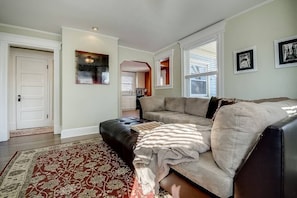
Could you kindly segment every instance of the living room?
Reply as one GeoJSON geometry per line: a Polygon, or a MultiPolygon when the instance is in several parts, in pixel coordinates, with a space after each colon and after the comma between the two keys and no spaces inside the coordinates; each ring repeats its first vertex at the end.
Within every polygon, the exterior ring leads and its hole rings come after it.
{"type": "MultiPolygon", "coordinates": [[[[7,117],[9,111],[8,104],[7,76],[4,74],[7,70],[7,57],[9,49],[4,48],[11,45],[19,46],[26,39],[30,39],[26,46],[34,48],[39,47],[38,43],[42,43],[41,48],[46,48],[54,53],[54,57],[60,59],[55,61],[56,77],[54,85],[54,120],[55,134],[61,134],[62,138],[72,137],[97,133],[99,132],[98,124],[103,121],[115,118],[121,117],[120,76],[120,64],[125,61],[135,60],[147,63],[152,69],[152,95],[159,96],[184,96],[184,80],[182,62],[181,38],[159,49],[151,51],[129,47],[119,44],[120,38],[66,26],[61,28],[61,35],[34,30],[29,28],[0,23],[1,67],[0,126],[0,141],[8,141],[10,121],[7,117]],[[109,55],[109,67],[110,83],[106,85],[79,85],[75,83],[75,50],[101,53],[109,55]],[[172,87],[163,89],[155,88],[155,57],[162,53],[173,50],[172,71],[172,87]],[[7,38],[7,34],[16,36],[16,40],[20,40],[19,43],[10,42],[7,38]],[[43,41],[50,41],[50,45],[43,41]]],[[[297,4],[296,0],[275,0],[266,2],[220,21],[223,26],[223,36],[221,78],[218,96],[245,99],[255,99],[281,97],[297,98],[297,91],[295,87],[297,83],[297,67],[291,67],[275,68],[275,41],[292,37],[297,35],[296,22],[297,15],[296,11],[297,4]],[[233,53],[238,50],[250,48],[256,46],[256,59],[257,71],[235,74],[234,69],[234,58],[233,53]]],[[[197,35],[202,31],[196,30],[197,35]]]]}
{"type": "MultiPolygon", "coordinates": [[[[134,60],[146,62],[154,69],[154,56],[170,49],[174,49],[173,68],[173,87],[168,89],[155,89],[154,80],[152,80],[152,95],[178,96],[182,95],[182,83],[181,52],[178,41],[166,47],[154,52],[145,51],[119,45],[117,38],[66,27],[62,27],[62,32],[61,36],[36,31],[29,29],[2,24],[0,30],[4,33],[12,33],[24,36],[29,36],[36,35],[36,38],[45,38],[62,43],[61,70],[61,78],[58,84],[61,91],[60,109],[56,110],[62,113],[55,115],[63,122],[57,121],[55,133],[70,134],[78,128],[84,130],[86,134],[93,130],[97,132],[98,124],[101,121],[120,116],[119,77],[119,64],[126,60],[134,60]],[[74,59],[73,50],[79,49],[87,51],[104,53],[110,55],[110,85],[106,86],[80,86],[74,83],[75,75],[74,59]],[[100,108],[93,108],[100,103],[100,108]],[[76,115],[73,111],[81,113],[76,115]],[[107,96],[110,100],[104,100],[107,96]],[[88,95],[88,99],[84,98],[88,95]]],[[[251,99],[284,96],[295,98],[297,94],[295,89],[292,85],[296,84],[296,67],[288,67],[280,69],[276,69],[274,65],[275,56],[274,49],[274,41],[280,39],[296,35],[295,21],[294,21],[296,13],[294,12],[295,2],[291,0],[284,1],[273,1],[240,14],[232,17],[225,20],[223,58],[223,84],[220,95],[227,97],[234,97],[246,99],[251,99]],[[251,46],[256,46],[257,50],[257,72],[235,75],[233,71],[233,51],[246,48],[251,46]]],[[[5,131],[7,127],[5,123],[1,122],[1,140],[7,140],[8,136],[5,131]]],[[[1,114],[3,118],[5,113],[1,107],[1,114]]],[[[1,106],[6,107],[6,105],[2,102],[1,106]]]]}

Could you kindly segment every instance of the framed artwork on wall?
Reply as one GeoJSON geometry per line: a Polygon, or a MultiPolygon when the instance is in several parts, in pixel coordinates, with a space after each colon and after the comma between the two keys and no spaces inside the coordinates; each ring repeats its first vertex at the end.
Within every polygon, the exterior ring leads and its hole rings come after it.
{"type": "Polygon", "coordinates": [[[256,47],[254,46],[249,48],[238,50],[233,52],[233,56],[234,72],[236,74],[249,72],[253,72],[257,71],[256,56],[256,47]]]}
{"type": "Polygon", "coordinates": [[[297,66],[297,34],[296,36],[285,38],[277,40],[274,41],[275,57],[275,67],[277,68],[281,68],[297,66]]]}
{"type": "Polygon", "coordinates": [[[76,84],[101,84],[105,85],[109,84],[109,55],[86,52],[77,50],[75,51],[76,63],[76,84]]]}

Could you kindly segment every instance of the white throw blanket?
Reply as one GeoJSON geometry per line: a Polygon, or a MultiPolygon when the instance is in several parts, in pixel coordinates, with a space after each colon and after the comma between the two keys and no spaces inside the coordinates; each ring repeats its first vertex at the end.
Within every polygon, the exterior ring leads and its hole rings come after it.
{"type": "Polygon", "coordinates": [[[170,165],[175,165],[179,163],[194,161],[199,159],[199,153],[205,152],[210,149],[210,135],[211,127],[195,125],[196,124],[165,124],[151,130],[151,132],[146,133],[138,142],[134,150],[135,156],[133,163],[134,165],[138,180],[142,187],[143,193],[146,194],[152,191],[156,194],[159,192],[159,182],[169,173],[170,165]]]}

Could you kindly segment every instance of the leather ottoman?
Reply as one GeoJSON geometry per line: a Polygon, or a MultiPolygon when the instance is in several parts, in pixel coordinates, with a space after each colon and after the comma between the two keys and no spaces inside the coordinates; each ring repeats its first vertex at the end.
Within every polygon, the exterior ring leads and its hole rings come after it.
{"type": "Polygon", "coordinates": [[[134,168],[132,163],[134,158],[134,154],[133,150],[136,142],[137,141],[138,133],[132,130],[131,131],[131,126],[136,124],[140,124],[146,121],[139,119],[131,117],[127,117],[129,118],[123,118],[108,120],[100,123],[99,128],[100,133],[103,139],[111,148],[115,150],[122,159],[128,164],[131,169],[135,169],[134,168]]]}

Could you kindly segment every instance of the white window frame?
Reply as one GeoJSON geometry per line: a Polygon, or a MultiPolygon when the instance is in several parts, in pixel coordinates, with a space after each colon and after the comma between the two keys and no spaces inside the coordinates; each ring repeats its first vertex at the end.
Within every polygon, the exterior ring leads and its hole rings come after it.
{"type": "Polygon", "coordinates": [[[155,89],[164,89],[173,88],[173,63],[174,49],[170,49],[172,50],[169,50],[157,55],[156,54],[154,58],[155,62],[155,89]],[[165,59],[169,58],[169,83],[170,84],[166,85],[161,84],[161,66],[160,62],[165,59]]]}
{"type": "MultiPolygon", "coordinates": [[[[182,96],[189,96],[188,89],[185,77],[186,76],[189,63],[188,51],[195,48],[211,42],[216,40],[217,44],[217,71],[213,71],[204,73],[201,75],[204,76],[217,75],[217,91],[216,95],[223,98],[224,94],[223,86],[224,88],[223,72],[224,64],[223,66],[224,61],[223,56],[224,52],[223,51],[223,42],[225,25],[225,21],[221,21],[192,35],[181,40],[179,42],[181,49],[181,65],[182,69],[181,70],[182,96]]],[[[191,75],[187,75],[187,78],[191,77],[191,75]]],[[[193,76],[197,77],[197,73],[193,76]]]]}

